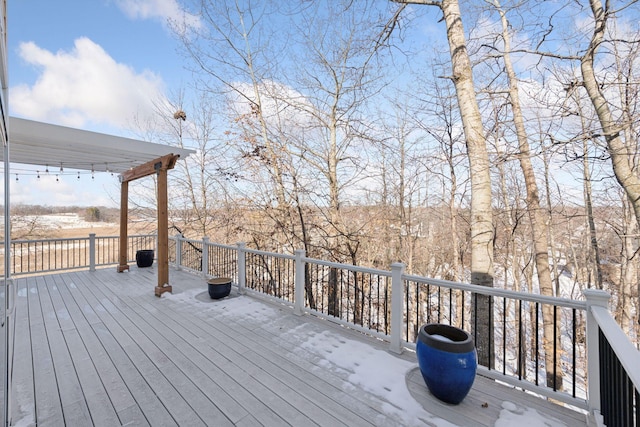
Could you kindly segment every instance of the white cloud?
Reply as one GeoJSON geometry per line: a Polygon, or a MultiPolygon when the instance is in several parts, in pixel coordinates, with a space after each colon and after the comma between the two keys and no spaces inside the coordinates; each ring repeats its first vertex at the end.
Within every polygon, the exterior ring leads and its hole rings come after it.
{"type": "Polygon", "coordinates": [[[130,19],[154,19],[159,20],[165,24],[170,23],[181,28],[184,26],[200,28],[202,24],[199,17],[182,9],[176,0],[116,0],[117,5],[130,19]]]}
{"type": "Polygon", "coordinates": [[[36,82],[32,86],[23,84],[11,88],[12,111],[15,115],[76,127],[82,127],[88,122],[106,124],[117,127],[125,127],[137,116],[143,118],[152,117],[154,110],[154,103],[162,97],[163,82],[159,76],[149,71],[138,73],[129,66],[115,61],[103,48],[87,38],[79,38],[75,42],[72,50],[53,53],[38,46],[33,42],[21,43],[19,47],[19,54],[22,59],[42,71],[36,82]]]}

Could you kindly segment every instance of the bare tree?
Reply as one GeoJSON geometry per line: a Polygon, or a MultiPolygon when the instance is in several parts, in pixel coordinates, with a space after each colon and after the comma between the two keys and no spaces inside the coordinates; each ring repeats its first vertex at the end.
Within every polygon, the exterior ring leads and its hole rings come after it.
{"type": "MultiPolygon", "coordinates": [[[[470,167],[471,193],[471,282],[483,286],[493,286],[494,262],[493,246],[494,238],[494,230],[492,206],[490,167],[482,118],[476,97],[471,62],[466,45],[466,39],[458,0],[411,0],[407,1],[393,0],[400,3],[428,5],[438,7],[443,13],[451,58],[452,73],[450,77],[455,87],[464,130],[470,167]]],[[[474,306],[478,329],[474,333],[480,363],[486,366],[493,366],[493,358],[491,353],[493,348],[493,329],[489,322],[492,308],[491,300],[487,297],[478,296],[474,306]]]]}
{"type": "MultiPolygon", "coordinates": [[[[518,158],[525,184],[526,194],[527,210],[531,227],[531,232],[533,239],[533,247],[537,278],[541,295],[553,296],[554,292],[549,264],[549,247],[544,212],[541,207],[538,187],[535,173],[531,159],[531,150],[519,93],[518,80],[511,56],[511,32],[512,27],[508,21],[506,12],[502,7],[499,0],[491,0],[492,4],[499,15],[501,25],[502,57],[508,84],[508,100],[515,129],[515,134],[518,144],[518,158]]],[[[554,342],[554,338],[560,336],[559,332],[560,322],[554,320],[553,308],[545,305],[543,309],[543,318],[545,357],[545,365],[547,373],[547,385],[562,389],[562,371],[559,358],[554,365],[554,349],[559,347],[559,338],[555,338],[558,342],[554,342]]]]}
{"type": "MultiPolygon", "coordinates": [[[[600,80],[595,69],[596,54],[604,42],[609,19],[616,13],[621,13],[611,8],[611,2],[607,1],[604,7],[601,0],[590,0],[589,4],[594,18],[594,30],[587,49],[580,59],[581,70],[583,81],[583,85],[592,103],[600,122],[602,133],[607,145],[616,178],[626,193],[635,214],[636,220],[640,226],[640,176],[637,163],[631,162],[635,157],[637,147],[625,139],[625,131],[631,124],[625,121],[619,122],[615,118],[603,89],[604,85],[600,80]]],[[[621,119],[629,119],[624,114],[621,119]]]]}
{"type": "Polygon", "coordinates": [[[251,180],[259,190],[247,196],[257,201],[262,199],[264,211],[271,215],[273,222],[269,228],[279,230],[277,235],[267,232],[264,237],[275,242],[271,248],[278,249],[284,233],[290,228],[290,201],[286,193],[286,165],[281,154],[286,153],[286,147],[272,130],[273,120],[268,116],[275,112],[264,105],[265,85],[278,65],[276,52],[279,48],[272,46],[279,41],[285,43],[284,38],[270,37],[275,30],[268,18],[278,13],[278,4],[274,2],[251,3],[239,0],[219,2],[193,0],[191,4],[198,10],[203,22],[202,26],[185,29],[176,27],[176,33],[181,40],[186,55],[194,65],[193,70],[201,77],[199,81],[200,88],[215,96],[223,96],[226,101],[226,114],[233,127],[228,134],[239,152],[238,165],[245,166],[247,173],[243,175],[245,180],[251,180]]]}

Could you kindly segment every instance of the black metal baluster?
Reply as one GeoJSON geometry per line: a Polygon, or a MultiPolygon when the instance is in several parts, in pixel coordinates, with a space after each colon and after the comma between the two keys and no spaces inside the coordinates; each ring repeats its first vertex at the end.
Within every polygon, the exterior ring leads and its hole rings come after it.
{"type": "Polygon", "coordinates": [[[503,375],[506,374],[506,338],[507,332],[506,323],[507,299],[503,297],[503,351],[503,367],[502,371],[503,375]]]}
{"type": "Polygon", "coordinates": [[[380,325],[381,327],[380,318],[380,288],[381,276],[379,275],[377,276],[376,295],[376,305],[375,303],[376,311],[376,331],[380,332],[380,325]]]}
{"type": "Polygon", "coordinates": [[[474,338],[474,342],[478,343],[477,342],[478,320],[477,312],[478,306],[478,296],[476,292],[472,293],[474,302],[473,305],[474,308],[472,312],[474,316],[473,320],[474,324],[473,332],[474,338]]]}
{"type": "Polygon", "coordinates": [[[577,339],[576,341],[577,321],[576,310],[574,307],[572,310],[572,323],[573,321],[572,328],[572,395],[575,399],[576,395],[576,355],[577,339]]]}
{"type": "Polygon", "coordinates": [[[554,318],[553,323],[553,363],[553,390],[557,392],[557,355],[558,351],[557,346],[557,306],[553,305],[553,314],[554,318]]]}
{"type": "Polygon", "coordinates": [[[539,358],[539,311],[540,309],[538,301],[535,304],[535,365],[536,367],[535,384],[539,386],[539,365],[540,367],[539,358]]]}
{"type": "Polygon", "coordinates": [[[494,321],[493,316],[493,296],[489,295],[488,299],[489,307],[489,328],[487,328],[487,332],[488,336],[487,338],[488,346],[488,350],[489,364],[488,369],[492,369],[495,364],[492,356],[494,353],[494,348],[495,342],[494,344],[492,334],[494,321]]]}
{"type": "Polygon", "coordinates": [[[461,296],[462,306],[460,311],[461,311],[462,318],[461,319],[461,328],[464,329],[465,321],[465,296],[464,291],[459,291],[457,292],[461,292],[461,296]]]}
{"type": "Polygon", "coordinates": [[[441,288],[442,290],[441,286],[438,286],[437,289],[437,311],[438,315],[437,319],[438,323],[441,323],[441,288]]]}
{"type": "Polygon", "coordinates": [[[451,288],[449,288],[449,324],[452,324],[450,325],[455,326],[455,323],[453,313],[453,289],[451,288]]]}
{"type": "Polygon", "coordinates": [[[522,342],[522,301],[518,300],[518,340],[518,377],[521,381],[523,376],[522,372],[524,364],[523,365],[522,342]]]}
{"type": "MultiPolygon", "coordinates": [[[[409,328],[410,322],[409,315],[410,309],[409,300],[410,286],[410,282],[407,282],[407,290],[405,293],[405,299],[407,315],[406,330],[406,338],[408,342],[409,340],[409,328]]],[[[418,321],[418,313],[416,313],[416,321],[418,321]]],[[[393,288],[392,290],[392,295],[393,293],[393,288]]],[[[393,299],[393,294],[392,297],[393,299]]]]}

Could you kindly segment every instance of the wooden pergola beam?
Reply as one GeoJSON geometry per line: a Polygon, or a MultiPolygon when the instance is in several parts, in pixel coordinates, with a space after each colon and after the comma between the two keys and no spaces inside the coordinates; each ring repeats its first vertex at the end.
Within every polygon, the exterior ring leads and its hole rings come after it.
{"type": "Polygon", "coordinates": [[[171,292],[172,288],[169,284],[168,253],[168,198],[167,171],[173,169],[180,155],[169,154],[126,171],[120,175],[121,189],[120,249],[118,273],[129,269],[127,258],[128,250],[127,246],[128,242],[127,232],[128,220],[128,182],[154,174],[157,174],[158,183],[157,206],[158,251],[157,256],[158,272],[158,280],[155,289],[155,295],[160,296],[165,292],[171,292]]]}
{"type": "Polygon", "coordinates": [[[169,154],[162,157],[155,159],[124,172],[120,176],[120,183],[128,182],[157,173],[162,169],[167,170],[173,169],[177,160],[181,156],[172,154],[169,154]]]}

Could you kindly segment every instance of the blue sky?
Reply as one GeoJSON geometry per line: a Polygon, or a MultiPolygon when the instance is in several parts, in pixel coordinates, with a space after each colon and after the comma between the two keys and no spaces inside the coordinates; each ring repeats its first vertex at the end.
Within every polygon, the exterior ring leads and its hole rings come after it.
{"type": "MultiPolygon", "coordinates": [[[[131,131],[135,116],[143,118],[153,113],[153,103],[188,82],[176,40],[167,25],[168,20],[182,17],[175,0],[13,0],[8,2],[8,31],[9,105],[10,115],[68,126],[131,137],[136,137],[131,131]]],[[[117,205],[117,177],[97,173],[93,180],[89,174],[60,176],[57,181],[52,170],[48,176],[41,172],[39,180],[34,169],[15,164],[12,169],[12,203],[35,203],[45,205],[75,204],[84,205],[117,205]]]]}

